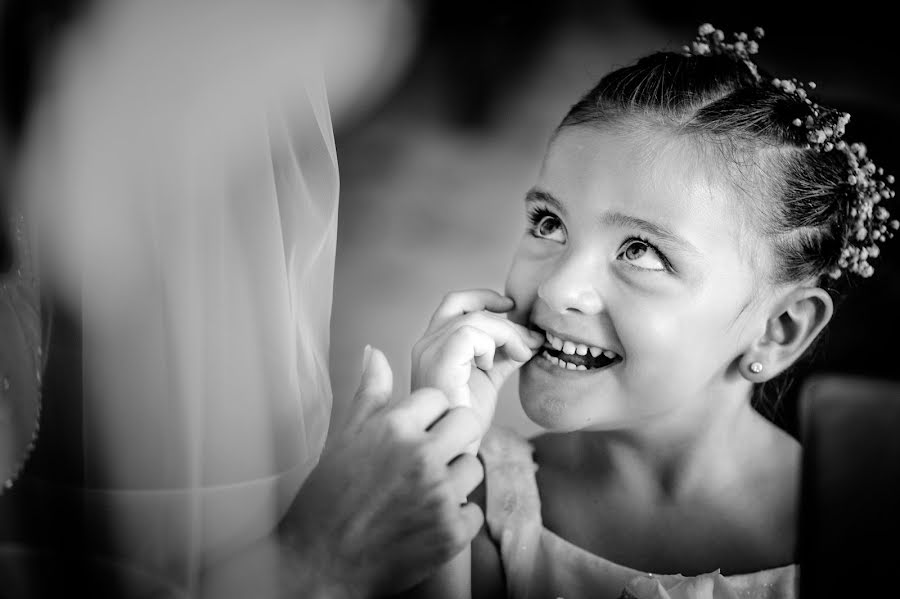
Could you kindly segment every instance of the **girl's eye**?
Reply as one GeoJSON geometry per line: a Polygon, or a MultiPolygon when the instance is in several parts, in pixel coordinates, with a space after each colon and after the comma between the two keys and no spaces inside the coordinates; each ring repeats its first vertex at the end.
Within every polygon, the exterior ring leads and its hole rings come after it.
{"type": "Polygon", "coordinates": [[[663,271],[668,269],[665,259],[657,249],[650,243],[640,239],[631,239],[625,243],[618,257],[619,259],[623,259],[633,266],[647,270],[656,271],[663,271]]]}
{"type": "Polygon", "coordinates": [[[529,232],[535,237],[563,243],[566,241],[565,232],[563,225],[559,218],[555,215],[545,210],[540,210],[529,214],[530,225],[529,232]]]}
{"type": "Polygon", "coordinates": [[[539,222],[536,227],[537,232],[544,237],[548,237],[552,235],[561,228],[561,224],[557,218],[550,216],[544,216],[539,222]]]}

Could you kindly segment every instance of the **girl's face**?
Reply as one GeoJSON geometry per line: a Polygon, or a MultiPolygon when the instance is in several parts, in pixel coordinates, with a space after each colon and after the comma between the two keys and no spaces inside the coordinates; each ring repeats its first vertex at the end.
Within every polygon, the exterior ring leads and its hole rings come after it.
{"type": "Polygon", "coordinates": [[[756,276],[749,257],[749,238],[734,213],[735,199],[728,185],[700,169],[702,163],[693,142],[651,134],[626,134],[578,126],[561,131],[550,146],[538,180],[525,199],[529,222],[509,272],[505,292],[517,302],[511,319],[546,333],[547,345],[520,372],[520,396],[524,410],[533,421],[552,430],[627,428],[654,416],[708,410],[722,391],[749,384],[739,376],[735,360],[766,327],[759,302],[753,301],[756,276]]]}

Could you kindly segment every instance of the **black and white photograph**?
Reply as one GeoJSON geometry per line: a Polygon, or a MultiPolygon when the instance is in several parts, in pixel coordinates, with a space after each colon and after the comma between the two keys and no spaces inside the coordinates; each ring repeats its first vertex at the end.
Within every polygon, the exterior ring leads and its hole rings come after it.
{"type": "Polygon", "coordinates": [[[847,3],[627,0],[0,0],[0,599],[836,599],[897,596],[900,548],[900,289],[900,82],[896,24],[885,8],[847,3]]]}

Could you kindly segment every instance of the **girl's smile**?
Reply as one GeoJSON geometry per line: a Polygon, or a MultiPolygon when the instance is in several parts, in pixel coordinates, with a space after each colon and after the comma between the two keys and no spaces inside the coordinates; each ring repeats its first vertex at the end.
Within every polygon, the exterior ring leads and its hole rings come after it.
{"type": "Polygon", "coordinates": [[[622,356],[612,349],[579,341],[576,337],[557,335],[548,330],[544,332],[547,341],[534,358],[543,358],[549,363],[566,372],[595,372],[612,366],[622,361],[622,356]]]}

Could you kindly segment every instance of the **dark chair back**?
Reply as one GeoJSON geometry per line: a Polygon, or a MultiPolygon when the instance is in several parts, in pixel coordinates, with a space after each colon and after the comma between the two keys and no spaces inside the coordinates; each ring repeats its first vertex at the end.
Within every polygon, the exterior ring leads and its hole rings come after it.
{"type": "Polygon", "coordinates": [[[900,382],[845,376],[818,376],[809,380],[800,394],[800,436],[804,447],[799,528],[800,599],[821,599],[833,597],[900,597],[900,489],[900,382]]]}

